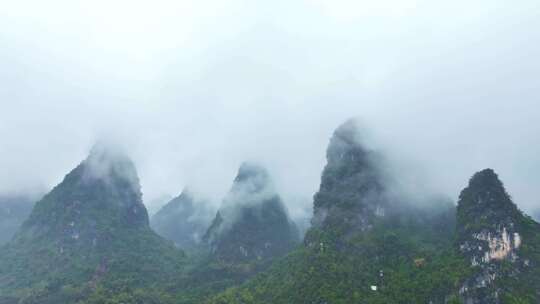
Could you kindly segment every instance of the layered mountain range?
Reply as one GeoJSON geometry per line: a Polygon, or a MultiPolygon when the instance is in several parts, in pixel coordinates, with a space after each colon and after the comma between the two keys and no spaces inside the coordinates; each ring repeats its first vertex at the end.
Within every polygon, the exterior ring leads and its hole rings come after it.
{"type": "Polygon", "coordinates": [[[220,303],[294,303],[307,304],[340,303],[527,304],[540,303],[540,225],[517,208],[494,169],[486,169],[474,174],[460,195],[457,204],[442,196],[419,195],[412,196],[401,190],[399,176],[393,175],[384,153],[367,144],[357,121],[349,120],[336,129],[329,143],[319,189],[314,196],[312,222],[302,242],[297,228],[289,217],[286,205],[266,168],[256,163],[245,163],[241,165],[230,189],[213,219],[200,214],[206,204],[187,190],[164,206],[152,219],[152,226],[163,238],[151,230],[134,163],[123,153],[98,146],[49,193],[36,203],[31,213],[10,242],[0,248],[0,303],[220,303]]]}
{"type": "Polygon", "coordinates": [[[446,199],[437,197],[421,202],[400,194],[394,179],[386,169],[389,165],[381,153],[366,146],[355,121],[348,121],[337,129],[330,141],[327,153],[327,164],[322,175],[320,188],[314,198],[314,216],[311,229],[307,233],[303,245],[243,286],[231,289],[213,298],[210,303],[437,303],[539,303],[540,299],[540,254],[540,226],[517,209],[493,170],[487,169],[474,175],[469,185],[461,194],[457,209],[446,199]]]}

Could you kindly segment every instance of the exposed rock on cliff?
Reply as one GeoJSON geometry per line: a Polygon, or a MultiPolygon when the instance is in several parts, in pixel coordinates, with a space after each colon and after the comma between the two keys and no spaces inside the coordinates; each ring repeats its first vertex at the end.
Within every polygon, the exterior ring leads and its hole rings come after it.
{"type": "MultiPolygon", "coordinates": [[[[476,271],[462,286],[460,292],[465,299],[467,303],[504,303],[503,299],[512,289],[511,284],[506,285],[502,282],[514,280],[524,280],[520,284],[526,286],[531,283],[523,279],[534,272],[538,273],[538,241],[540,230],[539,225],[521,213],[511,199],[495,172],[489,168],[475,174],[471,179],[467,188],[462,191],[458,205],[458,217],[457,236],[459,251],[465,256],[476,271]],[[520,250],[524,245],[529,250],[520,250]]],[[[539,284],[536,291],[540,292],[539,284]]]]}

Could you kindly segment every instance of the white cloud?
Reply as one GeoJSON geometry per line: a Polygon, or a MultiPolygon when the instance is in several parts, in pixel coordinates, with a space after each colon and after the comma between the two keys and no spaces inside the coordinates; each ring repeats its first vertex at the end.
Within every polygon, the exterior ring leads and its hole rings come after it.
{"type": "Polygon", "coordinates": [[[291,213],[303,211],[318,186],[326,145],[334,128],[349,116],[361,116],[397,158],[411,160],[411,174],[425,174],[435,188],[455,197],[473,172],[489,165],[498,171],[516,200],[527,209],[537,204],[540,162],[538,89],[540,21],[536,0],[511,3],[504,1],[346,1],[240,1],[20,1],[0,4],[0,156],[0,192],[42,184],[53,185],[83,158],[95,139],[106,135],[122,139],[133,155],[138,166],[146,198],[151,199],[165,193],[178,194],[187,182],[203,188],[217,198],[227,192],[239,164],[246,159],[257,159],[268,165],[285,197],[299,205],[290,207],[291,213]]]}

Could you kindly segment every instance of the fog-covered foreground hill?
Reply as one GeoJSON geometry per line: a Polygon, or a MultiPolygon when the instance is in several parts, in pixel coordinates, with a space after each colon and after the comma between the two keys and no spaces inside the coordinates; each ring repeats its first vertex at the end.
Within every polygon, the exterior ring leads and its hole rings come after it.
{"type": "Polygon", "coordinates": [[[319,190],[314,196],[312,224],[302,241],[270,174],[263,166],[252,163],[242,164],[214,219],[193,223],[196,201],[185,191],[156,214],[153,225],[165,238],[161,237],[150,228],[148,214],[142,202],[139,182],[135,166],[125,153],[99,145],[49,193],[36,203],[29,217],[18,230],[13,239],[0,249],[0,304],[14,303],[106,303],[210,303],[214,304],[283,303],[367,303],[535,304],[540,302],[540,225],[517,208],[495,171],[487,169],[475,173],[459,196],[458,206],[442,196],[421,195],[413,197],[399,187],[400,183],[383,151],[375,150],[365,143],[362,131],[355,120],[349,120],[336,129],[327,148],[327,163],[322,172],[319,190]]]}

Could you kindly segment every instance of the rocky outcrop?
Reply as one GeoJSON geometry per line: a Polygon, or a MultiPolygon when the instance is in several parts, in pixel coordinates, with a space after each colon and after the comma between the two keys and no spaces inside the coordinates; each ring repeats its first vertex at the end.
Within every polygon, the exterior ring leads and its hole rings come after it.
{"type": "Polygon", "coordinates": [[[517,258],[516,250],[521,246],[521,238],[518,232],[511,234],[508,233],[506,227],[502,227],[502,231],[499,227],[493,234],[491,232],[485,231],[479,233],[473,234],[473,238],[483,244],[475,248],[464,244],[460,248],[462,252],[466,252],[477,251],[483,255],[479,261],[478,259],[478,254],[472,256],[472,265],[475,266],[484,263],[488,263],[494,260],[500,260],[509,259],[515,261],[517,258]],[[486,248],[483,247],[487,244],[486,248]]]}
{"type": "Polygon", "coordinates": [[[523,244],[523,229],[526,219],[513,202],[495,172],[489,168],[475,174],[471,179],[467,188],[462,191],[458,205],[458,221],[457,234],[459,251],[466,257],[470,264],[477,271],[462,286],[460,293],[468,303],[501,303],[502,288],[495,283],[497,279],[518,276],[520,272],[530,266],[530,261],[521,255],[520,249],[523,244]],[[504,265],[510,265],[503,270],[504,265]]]}

